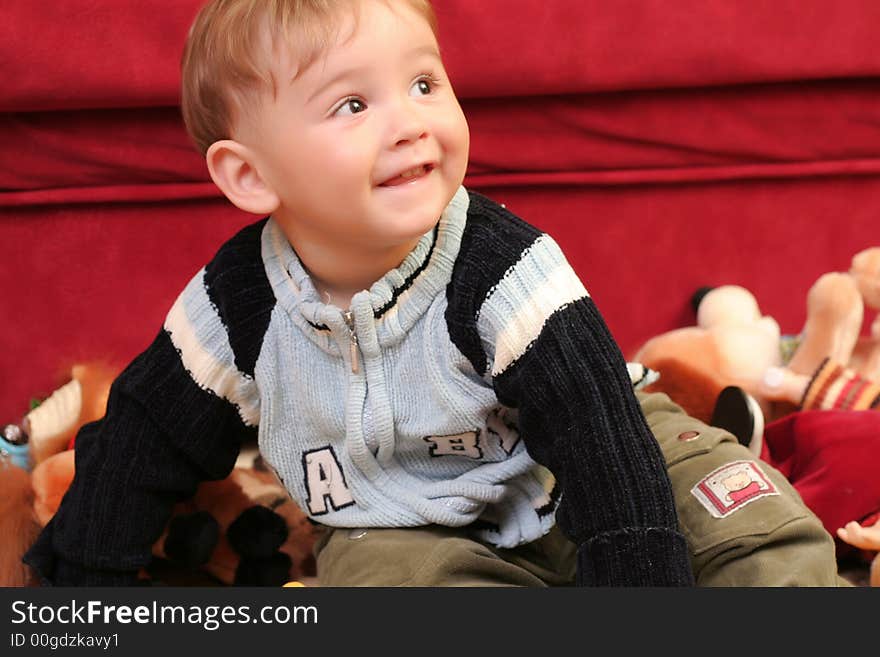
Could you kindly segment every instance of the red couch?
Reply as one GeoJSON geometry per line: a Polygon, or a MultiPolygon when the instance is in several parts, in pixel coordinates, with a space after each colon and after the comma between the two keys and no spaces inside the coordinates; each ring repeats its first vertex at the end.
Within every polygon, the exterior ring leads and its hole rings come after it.
{"type": "MultiPolygon", "coordinates": [[[[487,193],[556,237],[587,285],[627,355],[650,336],[692,321],[687,301],[697,285],[735,283],[747,286],[787,332],[801,328],[806,289],[824,271],[846,269],[853,253],[880,242],[880,50],[875,46],[880,4],[872,0],[681,1],[639,0],[435,0],[447,64],[471,125],[472,156],[466,184],[487,193]]],[[[152,340],[177,292],[227,237],[252,219],[224,202],[210,182],[202,160],[187,141],[178,112],[178,61],[186,30],[201,0],[70,0],[53,3],[7,0],[0,23],[0,57],[5,72],[0,104],[0,278],[5,319],[0,325],[0,420],[18,420],[31,396],[46,395],[64,379],[72,362],[99,357],[127,361],[152,340]]]]}

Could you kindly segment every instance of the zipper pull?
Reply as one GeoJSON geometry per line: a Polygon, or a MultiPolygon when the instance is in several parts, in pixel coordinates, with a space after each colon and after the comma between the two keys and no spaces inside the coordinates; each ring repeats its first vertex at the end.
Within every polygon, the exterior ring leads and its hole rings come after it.
{"type": "Polygon", "coordinates": [[[350,341],[349,345],[350,349],[350,357],[352,373],[358,373],[358,339],[354,329],[353,316],[351,309],[343,312],[343,316],[350,333],[350,341]]]}

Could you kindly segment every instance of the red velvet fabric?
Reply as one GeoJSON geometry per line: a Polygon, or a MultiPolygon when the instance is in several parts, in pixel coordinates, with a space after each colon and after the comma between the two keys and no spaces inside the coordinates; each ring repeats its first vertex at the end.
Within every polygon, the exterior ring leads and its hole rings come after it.
{"type": "MultiPolygon", "coordinates": [[[[876,27],[880,22],[880,5],[872,0],[744,0],[736,3],[726,0],[553,0],[434,0],[446,64],[461,96],[488,98],[658,88],[715,86],[748,83],[879,75],[880,65],[876,52],[876,27]]],[[[0,111],[173,106],[179,97],[178,61],[188,26],[202,0],[141,0],[124,4],[114,0],[68,0],[48,4],[32,0],[4,0],[4,19],[0,24],[0,60],[8,63],[0,111]]]]}
{"type": "MultiPolygon", "coordinates": [[[[880,504],[880,479],[877,475],[878,456],[880,452],[880,414],[876,411],[805,411],[793,414],[768,425],[765,430],[762,458],[778,469],[795,487],[808,507],[817,515],[832,536],[836,536],[836,530],[852,520],[863,521],[875,516],[880,504]]],[[[846,549],[845,545],[839,542],[839,549],[846,549]]]]}
{"type": "MultiPolygon", "coordinates": [[[[673,184],[847,176],[876,176],[880,171],[877,153],[880,106],[876,80],[860,80],[742,86],[734,88],[623,92],[605,94],[463,100],[472,135],[469,182],[478,186],[537,187],[673,184]]],[[[0,163],[0,206],[97,201],[165,200],[169,185],[190,185],[190,191],[178,195],[190,198],[218,197],[202,158],[188,142],[177,107],[0,114],[0,134],[5,135],[5,148],[16,156],[0,163]],[[95,188],[96,197],[82,196],[86,188],[95,188]],[[105,188],[120,187],[114,198],[105,188]]]]}
{"type": "MultiPolygon", "coordinates": [[[[880,208],[880,57],[874,41],[880,5],[872,0],[800,2],[654,1],[435,0],[444,55],[472,129],[472,155],[466,184],[489,194],[556,237],[590,290],[626,354],[650,336],[693,321],[686,303],[698,285],[736,283],[752,289],[763,308],[792,333],[801,327],[806,290],[822,272],[846,269],[853,253],[880,242],[877,219],[880,208]]],[[[179,289],[233,230],[253,219],[222,202],[183,130],[177,109],[180,53],[186,29],[201,0],[153,0],[124,4],[109,0],[71,0],[46,6],[30,0],[8,0],[0,26],[0,56],[6,75],[0,108],[0,282],[7,319],[0,326],[0,420],[18,418],[31,396],[48,394],[64,378],[69,362],[105,355],[127,361],[149,342],[179,289]]]]}

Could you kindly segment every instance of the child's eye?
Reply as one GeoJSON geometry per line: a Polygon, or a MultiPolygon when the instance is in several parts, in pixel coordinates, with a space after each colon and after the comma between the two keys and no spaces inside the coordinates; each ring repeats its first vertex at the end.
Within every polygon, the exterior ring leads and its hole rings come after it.
{"type": "Polygon", "coordinates": [[[436,82],[433,78],[421,77],[414,82],[410,89],[410,96],[418,96],[429,95],[434,90],[434,86],[436,82]]]}
{"type": "Polygon", "coordinates": [[[354,97],[346,99],[333,113],[334,116],[338,116],[351,115],[362,112],[367,108],[366,103],[359,99],[354,97]]]}

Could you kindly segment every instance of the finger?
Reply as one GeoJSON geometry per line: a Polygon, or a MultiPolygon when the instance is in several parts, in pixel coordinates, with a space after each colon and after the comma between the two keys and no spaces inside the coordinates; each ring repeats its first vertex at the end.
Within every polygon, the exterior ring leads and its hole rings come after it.
{"type": "Polygon", "coordinates": [[[857,548],[869,550],[880,550],[880,532],[868,531],[858,523],[853,521],[848,523],[845,527],[838,530],[838,536],[847,543],[857,548]]]}

